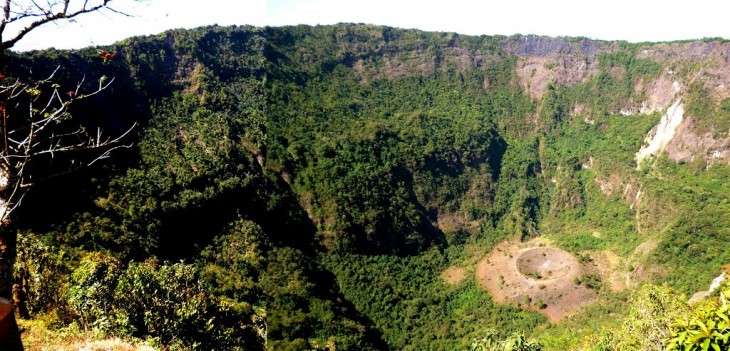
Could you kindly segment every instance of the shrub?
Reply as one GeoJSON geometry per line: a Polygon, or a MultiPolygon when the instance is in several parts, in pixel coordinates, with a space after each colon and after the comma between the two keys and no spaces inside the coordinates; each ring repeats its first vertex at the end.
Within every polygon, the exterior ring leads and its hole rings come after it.
{"type": "Polygon", "coordinates": [[[730,288],[726,284],[718,299],[713,301],[707,301],[694,309],[694,315],[691,319],[684,317],[671,325],[671,337],[669,338],[667,350],[683,350],[687,351],[702,350],[726,350],[730,349],[730,317],[728,301],[730,297],[730,288]]]}
{"type": "Polygon", "coordinates": [[[515,333],[506,338],[501,340],[497,338],[495,331],[488,331],[484,337],[475,341],[471,346],[469,350],[472,351],[538,351],[542,350],[542,345],[538,342],[534,340],[526,338],[524,335],[515,333]]]}
{"type": "Polygon", "coordinates": [[[139,334],[148,335],[160,338],[162,343],[166,345],[171,343],[184,342],[196,348],[202,335],[210,331],[213,323],[210,314],[211,302],[204,292],[197,276],[197,272],[194,266],[181,263],[170,265],[158,265],[153,260],[142,263],[132,262],[121,276],[114,293],[115,300],[129,320],[130,325],[134,327],[139,334]]]}
{"type": "Polygon", "coordinates": [[[72,273],[69,287],[66,294],[69,311],[78,316],[77,323],[85,330],[104,335],[118,332],[116,328],[123,327],[125,323],[119,320],[119,315],[114,305],[114,288],[122,272],[121,263],[114,257],[102,253],[94,252],[84,256],[79,265],[72,273]]]}
{"type": "Polygon", "coordinates": [[[65,295],[69,310],[76,318],[76,325],[99,336],[118,335],[131,335],[150,338],[160,346],[173,350],[264,350],[266,334],[265,310],[261,309],[255,311],[249,304],[231,299],[221,299],[206,291],[199,277],[198,269],[194,265],[181,263],[160,265],[154,259],[140,263],[132,261],[124,271],[119,260],[106,254],[95,252],[85,255],[79,265],[73,272],[65,295]]]}
{"type": "Polygon", "coordinates": [[[649,350],[663,350],[666,346],[666,340],[670,333],[670,324],[679,318],[688,314],[690,310],[684,295],[678,294],[672,289],[664,285],[658,286],[647,284],[631,295],[629,312],[620,325],[615,328],[604,330],[599,339],[585,341],[591,345],[585,348],[598,351],[649,350]]]}
{"type": "Polygon", "coordinates": [[[163,345],[171,349],[202,350],[258,350],[264,347],[265,325],[260,324],[259,314],[253,312],[249,304],[227,299],[218,299],[205,290],[194,265],[181,263],[158,265],[154,260],[141,263],[132,262],[120,277],[114,296],[119,308],[138,335],[147,335],[156,339],[163,345]]]}
{"type": "Polygon", "coordinates": [[[67,256],[66,252],[55,247],[47,244],[31,232],[19,232],[17,239],[17,254],[14,269],[14,293],[18,299],[17,303],[22,315],[35,315],[50,311],[63,301],[64,284],[70,270],[66,267],[67,256]]]}

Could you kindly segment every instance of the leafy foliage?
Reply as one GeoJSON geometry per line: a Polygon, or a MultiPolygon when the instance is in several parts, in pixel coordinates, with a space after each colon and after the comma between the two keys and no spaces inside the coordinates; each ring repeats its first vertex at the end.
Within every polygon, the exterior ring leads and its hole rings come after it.
{"type": "Polygon", "coordinates": [[[472,351],[538,351],[542,350],[542,346],[536,341],[529,339],[522,335],[518,334],[514,334],[503,340],[497,340],[495,332],[488,332],[487,335],[482,338],[475,341],[471,346],[469,350],[472,351]]]}
{"type": "Polygon", "coordinates": [[[118,280],[123,272],[123,268],[121,262],[113,257],[99,253],[90,253],[81,259],[79,266],[72,272],[69,289],[66,293],[69,310],[78,317],[77,321],[84,330],[92,330],[102,335],[117,332],[124,322],[119,321],[120,316],[114,307],[115,289],[118,280]]]}
{"type": "Polygon", "coordinates": [[[711,350],[727,350],[730,346],[730,320],[728,316],[730,292],[727,285],[720,291],[720,295],[717,301],[707,301],[698,306],[694,306],[694,315],[689,320],[687,316],[671,325],[671,339],[669,339],[667,350],[700,350],[704,351],[711,350]]]}
{"type": "Polygon", "coordinates": [[[90,330],[101,335],[131,335],[152,337],[162,344],[177,349],[257,349],[263,345],[254,313],[248,305],[218,299],[212,296],[203,288],[194,266],[180,263],[159,265],[153,260],[142,263],[132,262],[124,269],[118,259],[99,253],[91,253],[83,258],[79,266],[73,273],[67,293],[69,310],[77,316],[76,321],[85,330],[90,330]]]}
{"type": "Polygon", "coordinates": [[[20,299],[19,311],[22,316],[38,314],[51,311],[56,308],[55,304],[62,299],[63,287],[70,272],[67,261],[73,256],[62,249],[52,246],[32,232],[19,232],[17,238],[17,254],[14,269],[14,281],[18,282],[13,289],[20,299]]]}
{"type": "Polygon", "coordinates": [[[421,256],[401,258],[392,256],[380,256],[348,255],[340,257],[333,255],[324,257],[327,267],[333,271],[341,284],[344,296],[372,320],[383,333],[384,340],[394,349],[417,350],[427,348],[435,350],[467,349],[473,339],[483,335],[483,322],[487,321],[505,337],[510,331],[529,330],[544,320],[542,316],[512,307],[496,305],[489,298],[486,292],[478,287],[473,281],[449,288],[438,276],[446,261],[446,257],[433,249],[421,256]]]}
{"type": "Polygon", "coordinates": [[[631,297],[628,314],[622,319],[619,325],[609,328],[604,328],[600,335],[584,342],[585,349],[596,350],[662,350],[667,346],[666,341],[671,333],[670,326],[676,318],[686,315],[690,310],[684,297],[666,286],[658,286],[646,284],[631,297]]]}

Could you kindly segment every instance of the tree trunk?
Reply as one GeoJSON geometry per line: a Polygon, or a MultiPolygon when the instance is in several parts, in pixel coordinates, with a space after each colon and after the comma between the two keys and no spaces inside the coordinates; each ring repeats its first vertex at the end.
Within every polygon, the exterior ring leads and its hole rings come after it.
{"type": "Polygon", "coordinates": [[[7,225],[3,223],[0,223],[0,297],[10,298],[11,297],[13,281],[13,267],[16,255],[16,240],[17,238],[14,231],[8,230],[7,225]]]}
{"type": "Polygon", "coordinates": [[[0,224],[0,350],[15,351],[22,351],[23,348],[13,309],[12,302],[3,296],[10,296],[12,288],[13,265],[15,258],[16,237],[14,233],[11,233],[4,224],[0,224]]]}
{"type": "Polygon", "coordinates": [[[13,351],[23,351],[23,347],[14,314],[11,301],[4,298],[0,298],[0,350],[13,351]]]}

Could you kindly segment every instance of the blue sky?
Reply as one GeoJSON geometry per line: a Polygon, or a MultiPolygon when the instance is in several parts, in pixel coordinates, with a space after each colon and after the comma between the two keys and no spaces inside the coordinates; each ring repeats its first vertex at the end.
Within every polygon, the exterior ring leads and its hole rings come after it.
{"type": "Polygon", "coordinates": [[[209,24],[230,25],[234,24],[269,25],[274,26],[300,24],[332,24],[342,22],[367,23],[404,28],[417,28],[422,30],[456,32],[461,34],[486,35],[536,34],[554,36],[584,36],[596,39],[638,41],[663,41],[719,37],[730,38],[730,24],[727,18],[730,11],[730,2],[722,0],[663,1],[647,0],[618,0],[606,1],[574,0],[439,0],[220,0],[112,0],[111,5],[133,16],[129,17],[108,13],[87,15],[72,23],[53,24],[34,32],[18,44],[17,50],[49,48],[77,48],[92,45],[106,45],[133,35],[157,34],[171,28],[190,28],[209,24]]]}

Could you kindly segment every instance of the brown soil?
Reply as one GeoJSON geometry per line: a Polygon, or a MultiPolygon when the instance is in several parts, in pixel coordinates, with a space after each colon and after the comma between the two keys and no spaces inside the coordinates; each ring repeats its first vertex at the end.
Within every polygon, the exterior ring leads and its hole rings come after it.
{"type": "Polygon", "coordinates": [[[22,332],[24,351],[104,351],[108,350],[121,351],[152,351],[157,350],[140,339],[130,340],[125,340],[118,338],[112,338],[100,339],[88,333],[81,332],[77,333],[72,333],[62,332],[48,326],[45,321],[39,320],[24,320],[20,319],[18,322],[22,332]]]}
{"type": "Polygon", "coordinates": [[[455,285],[462,282],[467,276],[467,271],[465,268],[452,266],[448,268],[442,272],[441,277],[446,283],[451,285],[455,285]]]}
{"type": "Polygon", "coordinates": [[[666,274],[660,267],[646,264],[646,258],[649,253],[657,248],[658,245],[656,241],[652,240],[648,240],[637,246],[635,250],[631,253],[627,259],[627,264],[633,266],[633,270],[627,273],[626,283],[628,287],[638,287],[643,282],[647,280],[651,277],[661,276],[666,274]]]}
{"type": "Polygon", "coordinates": [[[626,289],[631,282],[630,279],[630,273],[626,272],[623,268],[625,265],[625,260],[614,253],[605,249],[604,251],[591,251],[584,254],[587,255],[591,258],[601,278],[602,282],[613,291],[617,292],[626,289]]]}
{"type": "Polygon", "coordinates": [[[613,193],[622,188],[624,184],[619,174],[613,172],[608,179],[602,179],[602,177],[598,176],[594,179],[599,186],[602,193],[607,196],[611,196],[613,193]]]}
{"type": "Polygon", "coordinates": [[[463,228],[468,224],[468,219],[463,215],[456,213],[447,213],[443,214],[439,214],[435,226],[444,232],[453,232],[463,228]]]}
{"type": "Polygon", "coordinates": [[[556,248],[539,246],[537,240],[525,243],[513,242],[502,242],[478,264],[476,275],[480,285],[489,291],[497,303],[514,305],[535,310],[543,314],[552,322],[556,322],[585,305],[595,300],[597,296],[596,292],[582,284],[576,284],[576,279],[580,279],[589,274],[595,274],[594,267],[580,263],[569,253],[556,248]]]}
{"type": "Polygon", "coordinates": [[[517,269],[522,275],[540,280],[550,280],[562,278],[569,274],[578,267],[577,262],[573,256],[567,252],[558,249],[545,247],[538,247],[522,252],[516,260],[517,269]]]}

